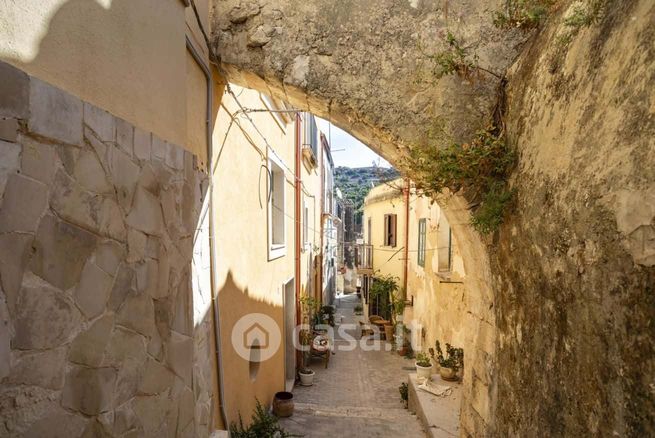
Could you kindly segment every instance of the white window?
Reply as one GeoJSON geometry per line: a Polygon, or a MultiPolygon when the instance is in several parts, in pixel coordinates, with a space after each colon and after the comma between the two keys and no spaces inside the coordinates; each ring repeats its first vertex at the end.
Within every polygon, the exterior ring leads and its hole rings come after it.
{"type": "Polygon", "coordinates": [[[274,156],[270,156],[268,162],[270,175],[269,190],[268,215],[269,253],[269,260],[270,260],[286,255],[286,241],[285,230],[286,226],[285,215],[285,176],[283,166],[280,160],[274,156]]]}

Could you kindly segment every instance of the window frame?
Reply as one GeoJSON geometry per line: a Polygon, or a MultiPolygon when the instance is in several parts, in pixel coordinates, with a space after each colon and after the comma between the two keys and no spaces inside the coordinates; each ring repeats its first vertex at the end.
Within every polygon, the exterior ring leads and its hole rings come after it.
{"type": "Polygon", "coordinates": [[[267,202],[268,242],[268,260],[271,261],[286,255],[287,244],[286,221],[285,206],[286,208],[286,181],[284,168],[284,164],[278,157],[273,154],[269,154],[267,164],[269,175],[267,186],[267,193],[270,193],[270,197],[267,202]],[[274,243],[273,240],[273,205],[274,197],[273,191],[275,173],[281,174],[282,180],[282,211],[279,212],[282,222],[282,239],[283,243],[274,243]],[[274,165],[278,170],[273,169],[274,165]]]}
{"type": "Polygon", "coordinates": [[[420,218],[418,224],[418,240],[417,263],[418,265],[424,268],[425,267],[426,245],[426,236],[427,222],[425,218],[420,218]]]}
{"type": "Polygon", "coordinates": [[[450,226],[446,220],[440,222],[439,227],[446,226],[448,227],[447,245],[442,245],[441,238],[444,236],[440,229],[438,237],[438,257],[438,273],[447,274],[452,272],[452,230],[450,226]],[[445,252],[447,257],[445,257],[448,263],[442,264],[442,258],[445,252]]]}
{"type": "Polygon", "coordinates": [[[393,248],[397,246],[397,215],[392,213],[384,215],[384,219],[383,246],[387,246],[393,248]]]}

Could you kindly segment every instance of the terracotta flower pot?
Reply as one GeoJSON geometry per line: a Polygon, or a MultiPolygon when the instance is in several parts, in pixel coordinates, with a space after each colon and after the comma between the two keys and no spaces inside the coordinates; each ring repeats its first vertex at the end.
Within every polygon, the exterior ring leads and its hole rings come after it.
{"type": "Polygon", "coordinates": [[[384,326],[385,338],[386,340],[391,341],[393,337],[394,327],[393,325],[386,325],[384,326]]]}
{"type": "Polygon", "coordinates": [[[293,394],[289,392],[283,391],[276,393],[273,402],[273,410],[274,414],[278,417],[288,417],[292,415],[294,410],[294,405],[293,394]]]}

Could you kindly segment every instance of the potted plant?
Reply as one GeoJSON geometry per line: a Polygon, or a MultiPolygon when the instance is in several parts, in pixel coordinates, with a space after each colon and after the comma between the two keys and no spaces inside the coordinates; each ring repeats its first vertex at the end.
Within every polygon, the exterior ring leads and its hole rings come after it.
{"type": "Polygon", "coordinates": [[[315,374],[314,371],[307,367],[304,367],[299,370],[299,375],[302,387],[303,386],[312,386],[315,374]]]}
{"type": "Polygon", "coordinates": [[[408,406],[408,384],[404,382],[398,387],[401,398],[401,401],[406,409],[408,406]]]}
{"type": "Polygon", "coordinates": [[[356,306],[355,304],[354,311],[355,315],[362,315],[363,313],[363,306],[361,304],[357,304],[356,306]]]}
{"type": "Polygon", "coordinates": [[[334,316],[335,312],[335,308],[334,307],[330,305],[326,305],[321,308],[322,318],[322,322],[325,323],[329,324],[330,326],[334,327],[335,323],[334,316]]]}
{"type": "Polygon", "coordinates": [[[416,355],[416,360],[415,364],[417,372],[417,377],[426,379],[430,379],[432,372],[432,363],[430,357],[426,354],[421,352],[416,355]]]}
{"type": "MultiPolygon", "coordinates": [[[[403,315],[406,304],[406,301],[402,297],[398,298],[394,295],[392,298],[392,307],[393,313],[395,317],[395,321],[399,323],[403,321],[403,315]]],[[[400,294],[403,295],[405,294],[400,294]]]]}
{"type": "Polygon", "coordinates": [[[305,347],[302,355],[303,361],[303,365],[298,372],[300,380],[302,386],[311,386],[313,383],[315,373],[307,366],[310,358],[311,353],[308,348],[311,344],[312,340],[312,336],[310,331],[306,330],[301,330],[299,334],[300,340],[301,345],[305,347]]]}
{"type": "MultiPolygon", "coordinates": [[[[444,380],[453,381],[458,381],[457,371],[463,368],[463,357],[464,353],[462,348],[456,348],[447,343],[446,344],[446,356],[444,356],[440,343],[437,339],[436,344],[436,360],[440,367],[440,375],[444,380]]],[[[430,349],[433,356],[434,358],[434,350],[430,349]]]]}
{"type": "Polygon", "coordinates": [[[381,311],[385,312],[381,316],[392,319],[393,321],[394,314],[393,307],[393,303],[395,299],[395,294],[399,289],[398,282],[398,278],[390,275],[380,275],[373,278],[369,291],[370,299],[377,299],[379,303],[381,311]]]}

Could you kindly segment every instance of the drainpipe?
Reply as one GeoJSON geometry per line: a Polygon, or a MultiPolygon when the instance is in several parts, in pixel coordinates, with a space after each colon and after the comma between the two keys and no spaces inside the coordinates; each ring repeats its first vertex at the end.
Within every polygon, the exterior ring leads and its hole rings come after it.
{"type": "Polygon", "coordinates": [[[209,209],[210,259],[210,283],[212,299],[212,310],[214,330],[215,334],[214,338],[217,361],[217,390],[219,397],[219,404],[221,419],[226,430],[229,424],[226,416],[222,366],[222,360],[220,344],[220,311],[215,291],[215,265],[216,261],[214,239],[213,193],[212,189],[213,185],[212,180],[213,175],[212,160],[213,149],[212,138],[212,107],[213,85],[209,68],[199,54],[188,36],[186,36],[186,47],[187,49],[203,72],[206,80],[206,88],[207,92],[206,99],[207,103],[206,110],[207,161],[207,169],[209,176],[209,184],[207,196],[209,196],[208,211],[209,209]]]}
{"type": "Polygon", "coordinates": [[[325,202],[324,181],[324,175],[325,169],[323,165],[323,144],[319,136],[320,147],[318,148],[319,152],[319,165],[321,170],[320,175],[320,217],[320,245],[318,271],[318,283],[317,287],[320,299],[322,304],[323,288],[323,264],[324,260],[323,247],[324,242],[323,238],[324,234],[324,206],[325,202]]]}
{"type": "MultiPolygon", "coordinates": [[[[301,142],[301,117],[299,113],[296,113],[295,118],[295,196],[295,280],[295,294],[296,310],[295,315],[297,324],[300,320],[300,295],[301,287],[300,283],[301,271],[301,247],[302,243],[301,236],[301,221],[303,217],[301,214],[301,196],[302,192],[301,169],[301,152],[300,148],[301,142]]],[[[301,359],[301,354],[297,350],[296,355],[296,365],[301,359]]]]}
{"type": "Polygon", "coordinates": [[[408,275],[408,271],[409,251],[408,247],[409,239],[409,213],[410,209],[409,206],[410,182],[409,178],[406,178],[405,181],[406,182],[404,191],[405,213],[405,227],[404,260],[404,275],[403,279],[404,295],[403,299],[406,299],[407,295],[408,275]]]}

